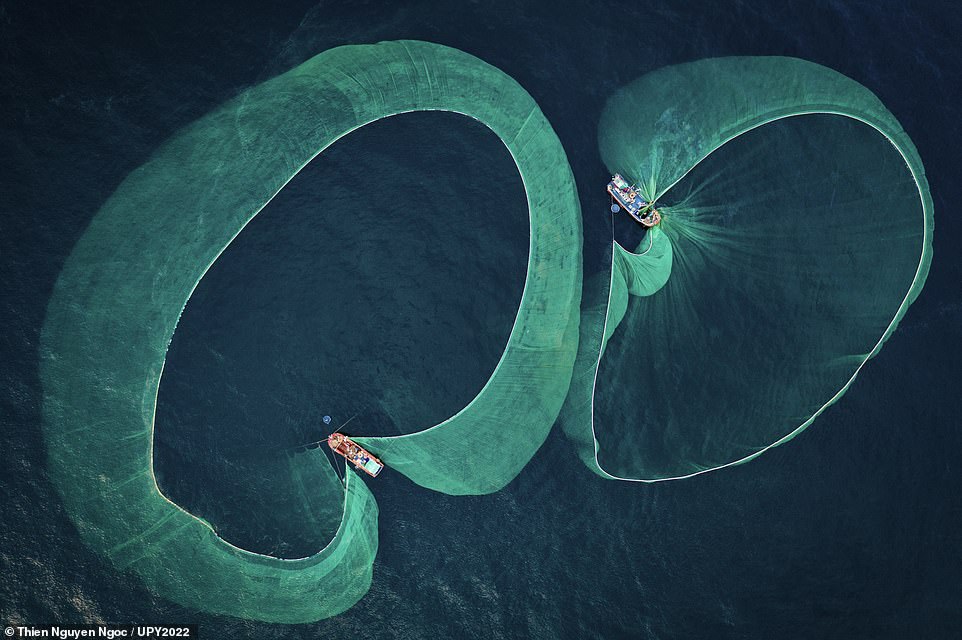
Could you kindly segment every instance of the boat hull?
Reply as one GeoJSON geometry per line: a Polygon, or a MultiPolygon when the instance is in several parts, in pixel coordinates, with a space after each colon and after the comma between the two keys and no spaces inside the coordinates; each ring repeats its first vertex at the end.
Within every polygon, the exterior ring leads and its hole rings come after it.
{"type": "Polygon", "coordinates": [[[653,227],[660,223],[661,219],[659,212],[651,206],[649,202],[643,199],[640,194],[627,184],[617,173],[608,184],[607,189],[614,202],[626,211],[637,222],[648,228],[653,227]]]}
{"type": "Polygon", "coordinates": [[[384,465],[379,459],[345,435],[340,433],[333,433],[328,438],[328,444],[334,453],[340,455],[355,466],[358,470],[362,471],[372,477],[376,477],[383,470],[384,465]]]}

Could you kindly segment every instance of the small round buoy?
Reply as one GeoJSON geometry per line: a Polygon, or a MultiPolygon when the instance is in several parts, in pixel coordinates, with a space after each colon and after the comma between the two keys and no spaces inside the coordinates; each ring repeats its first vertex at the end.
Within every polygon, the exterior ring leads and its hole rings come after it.
{"type": "Polygon", "coordinates": [[[612,213],[616,213],[620,211],[620,206],[617,204],[612,204],[610,208],[610,209],[612,213]]]}
{"type": "Polygon", "coordinates": [[[332,419],[330,415],[324,415],[322,419],[323,423],[326,425],[330,424],[332,419]]]}

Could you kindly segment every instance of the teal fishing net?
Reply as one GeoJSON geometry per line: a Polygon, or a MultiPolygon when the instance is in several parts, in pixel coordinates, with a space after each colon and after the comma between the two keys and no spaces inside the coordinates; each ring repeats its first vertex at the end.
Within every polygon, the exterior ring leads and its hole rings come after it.
{"type": "Polygon", "coordinates": [[[157,392],[168,346],[179,317],[196,284],[229,243],[299,169],[336,140],[369,122],[408,111],[439,110],[465,114],[485,124],[502,140],[516,162],[525,185],[530,213],[531,242],[525,286],[517,318],[501,361],[478,397],[441,427],[399,438],[365,440],[385,461],[420,484],[451,493],[480,493],[497,489],[516,475],[544,440],[562,405],[576,352],[581,276],[581,224],[574,182],[560,143],[532,98],[508,76],[466,53],[424,42],[391,42],[374,45],[341,47],[322,53],[284,74],[255,87],[178,133],[126,179],[98,212],[65,265],[50,302],[43,332],[44,425],[51,477],[84,541],[118,567],[136,573],[160,596],[210,612],[278,622],[305,622],[335,615],[354,604],[369,588],[377,545],[377,508],[370,491],[352,472],[343,483],[318,449],[291,455],[291,476],[303,479],[304,500],[344,506],[338,531],[331,543],[307,559],[287,560],[246,552],[218,537],[209,524],[169,502],[157,487],[152,468],[153,427],[157,392]],[[506,428],[505,412],[512,416],[513,445],[509,453],[478,444],[506,428]],[[476,454],[469,464],[464,453],[472,448],[476,454]]]}
{"type": "Polygon", "coordinates": [[[932,204],[918,152],[894,118],[870,91],[828,68],[791,58],[718,58],[670,67],[646,75],[613,95],[604,112],[599,133],[601,153],[610,170],[628,175],[661,212],[664,222],[631,252],[614,242],[610,282],[593,280],[586,291],[579,359],[565,415],[565,428],[587,465],[603,476],[642,480],[678,478],[745,461],[797,434],[846,391],[863,365],[878,352],[922,287],[931,257],[932,204]]]}
{"type": "Polygon", "coordinates": [[[866,88],[824,67],[788,58],[719,58],[666,68],[643,77],[611,98],[600,127],[600,147],[608,167],[633,179],[662,212],[662,222],[635,248],[612,243],[611,272],[592,275],[582,290],[581,219],[575,184],[560,142],[532,98],[508,76],[463,52],[419,41],[334,48],[246,92],[177,134],[125,180],[94,218],[68,260],[51,299],[42,337],[45,432],[51,477],[85,543],[165,598],[214,613],[279,622],[306,622],[334,615],[353,605],[369,589],[377,546],[377,509],[372,494],[353,472],[342,481],[317,449],[290,454],[289,467],[304,500],[342,510],[337,533],[328,545],[308,558],[288,560],[246,552],[218,537],[210,525],[164,498],[153,476],[152,453],[156,395],[170,340],[184,306],[202,276],[236,235],[305,164],[335,141],[366,123],[408,111],[445,110],[476,118],[501,138],[518,166],[529,202],[530,244],[524,293],[505,351],[483,389],[461,411],[431,428],[402,436],[356,438],[389,465],[420,485],[454,495],[494,492],[516,476],[542,443],[558,415],[583,460],[601,476],[650,481],[678,478],[745,461],[797,434],[845,391],[866,361],[878,352],[924,283],[931,255],[932,205],[919,156],[897,121],[866,88]]]}

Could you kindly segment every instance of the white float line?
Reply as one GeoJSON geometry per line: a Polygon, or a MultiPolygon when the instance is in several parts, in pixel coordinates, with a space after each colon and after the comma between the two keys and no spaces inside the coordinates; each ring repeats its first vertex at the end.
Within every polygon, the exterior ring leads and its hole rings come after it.
{"type": "MultiPolygon", "coordinates": [[[[695,164],[654,198],[653,201],[665,194],[686,176],[708,156],[735,138],[766,124],[791,117],[816,114],[837,115],[847,117],[866,124],[884,136],[901,155],[916,184],[920,199],[923,221],[922,248],[919,264],[912,282],[892,320],[868,355],[860,364],[846,383],[825,403],[804,422],[783,437],[759,450],[741,458],[724,464],[683,475],[661,478],[647,479],[620,477],[607,472],[600,464],[599,457],[600,446],[596,434],[594,422],[594,412],[595,394],[600,363],[603,356],[603,349],[599,351],[592,388],[591,411],[591,427],[594,446],[594,458],[597,469],[607,478],[632,482],[654,483],[688,478],[747,462],[791,439],[813,423],[816,418],[827,408],[839,399],[849,388],[866,362],[876,354],[907,307],[906,303],[913,292],[920,276],[926,255],[925,240],[929,232],[925,198],[920,181],[915,169],[897,143],[884,131],[872,122],[854,115],[832,110],[808,110],[776,117],[758,123],[728,138],[701,157],[695,164]]],[[[611,284],[609,284],[609,305],[611,293],[611,284]]],[[[607,330],[607,312],[604,330],[607,330]]]]}

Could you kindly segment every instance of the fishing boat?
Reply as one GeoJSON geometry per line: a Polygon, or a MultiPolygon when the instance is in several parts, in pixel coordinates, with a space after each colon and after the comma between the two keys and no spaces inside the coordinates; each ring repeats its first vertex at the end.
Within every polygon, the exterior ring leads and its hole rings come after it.
{"type": "Polygon", "coordinates": [[[342,456],[351,463],[358,469],[365,472],[372,477],[376,477],[384,467],[383,463],[375,456],[356,443],[347,436],[343,434],[335,432],[328,437],[327,442],[332,451],[342,456]]]}
{"type": "Polygon", "coordinates": [[[612,199],[611,212],[616,213],[623,208],[635,220],[647,228],[652,228],[661,222],[661,216],[651,203],[643,199],[641,195],[634,186],[628,183],[620,174],[616,173],[608,184],[607,189],[612,199]]]}

